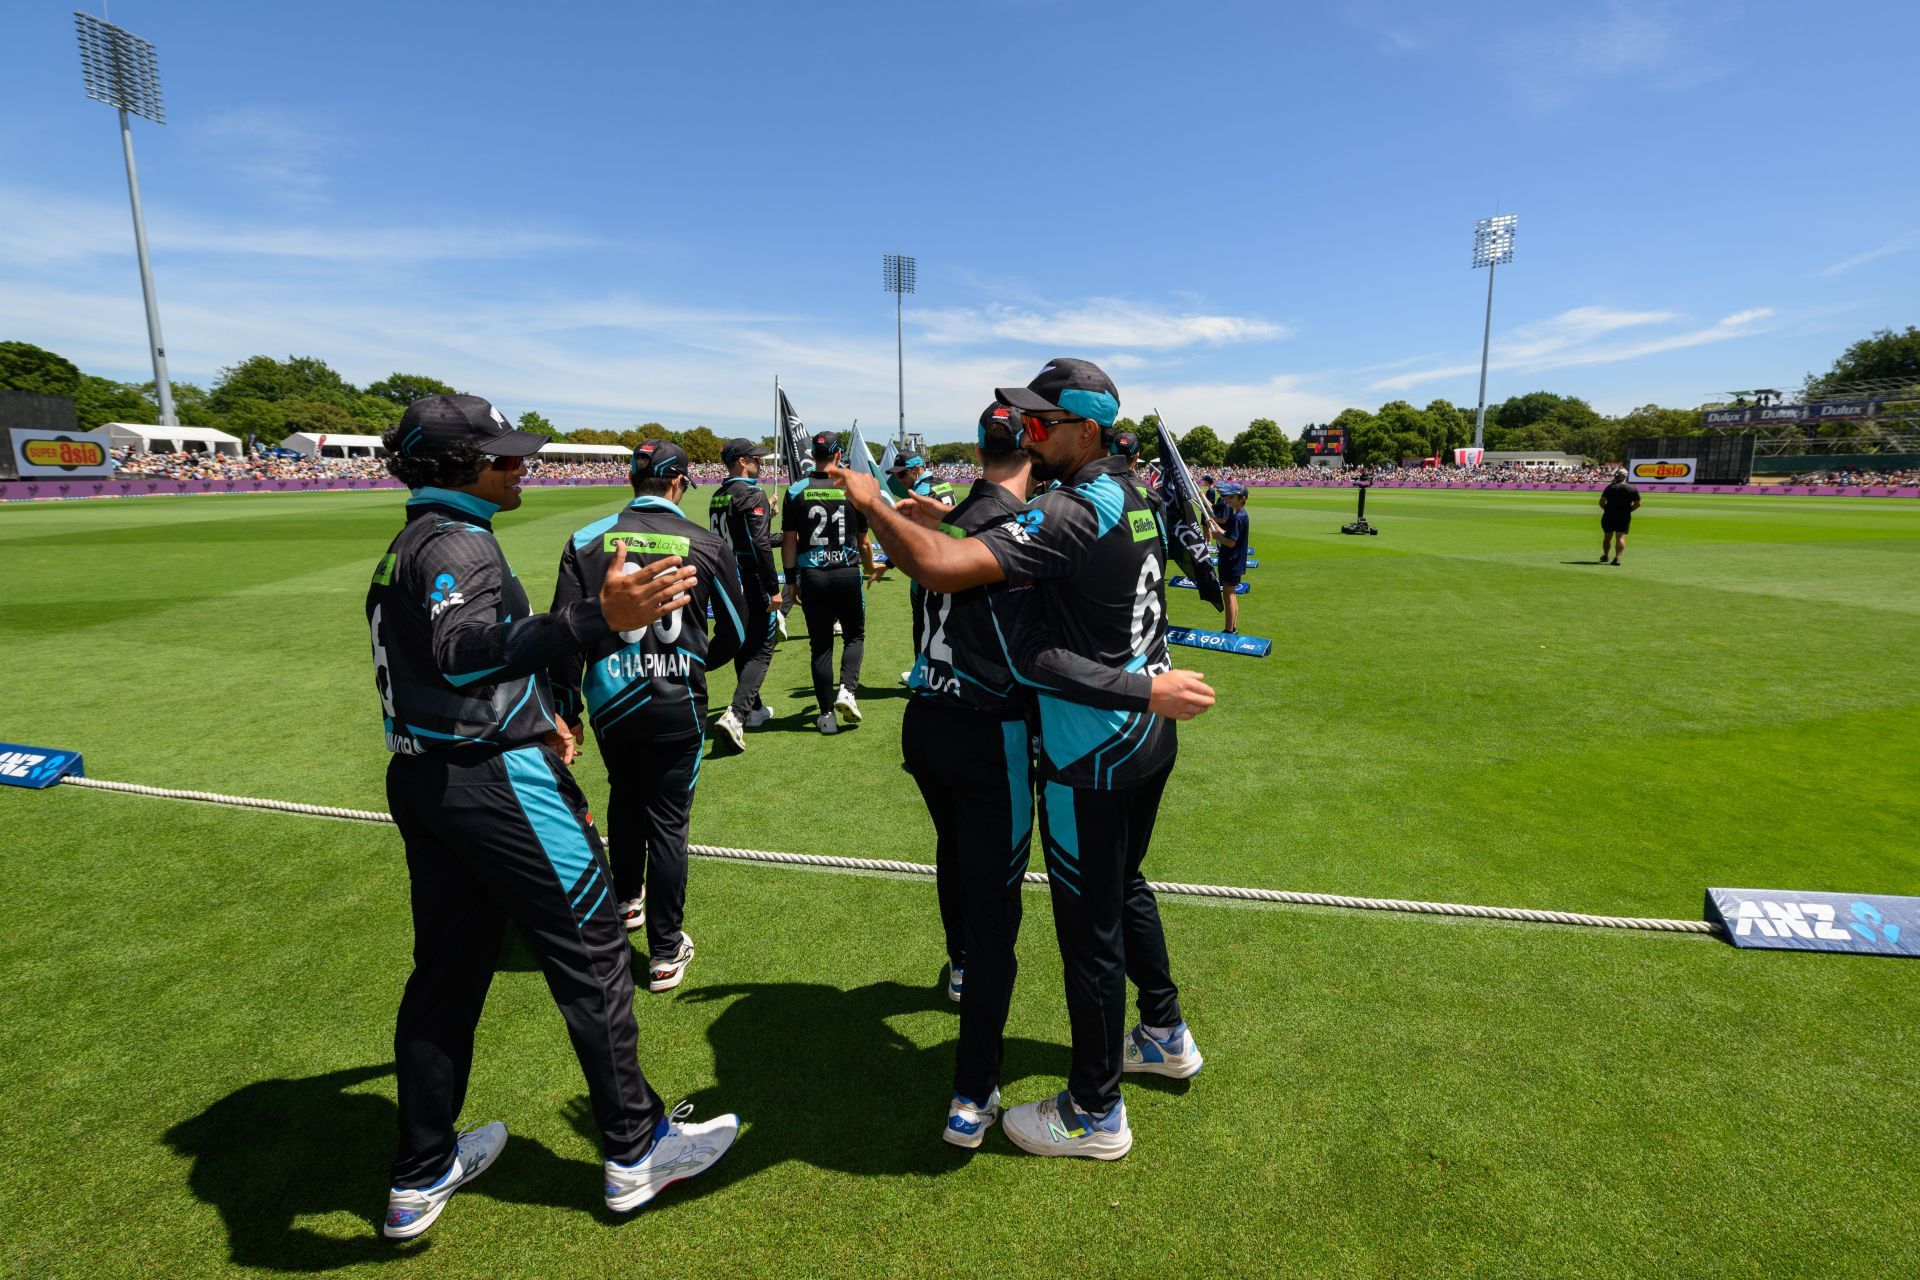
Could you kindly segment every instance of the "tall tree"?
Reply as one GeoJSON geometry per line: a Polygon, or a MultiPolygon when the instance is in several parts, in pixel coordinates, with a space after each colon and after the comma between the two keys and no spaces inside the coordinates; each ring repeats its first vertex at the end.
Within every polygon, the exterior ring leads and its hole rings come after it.
{"type": "Polygon", "coordinates": [[[723,442],[717,435],[704,425],[699,425],[681,434],[678,442],[693,463],[716,463],[720,461],[723,442]]]}
{"type": "Polygon", "coordinates": [[[1820,381],[1837,387],[1869,380],[1900,379],[1920,385],[1920,328],[1909,325],[1903,333],[1892,329],[1882,329],[1848,347],[1820,381]]]}
{"type": "Polygon", "coordinates": [[[32,344],[21,341],[0,342],[0,389],[51,395],[77,396],[83,376],[77,366],[63,357],[32,344]]]}
{"type": "Polygon", "coordinates": [[[210,398],[215,409],[224,412],[231,402],[244,397],[253,397],[273,402],[302,401],[332,404],[345,410],[359,394],[343,377],[319,358],[289,356],[284,362],[263,354],[222,369],[210,398]]]}
{"type": "Polygon", "coordinates": [[[281,404],[285,433],[304,432],[312,434],[340,435],[363,434],[362,426],[345,408],[324,401],[306,400],[281,404]]]}
{"type": "Polygon", "coordinates": [[[1226,451],[1225,462],[1231,466],[1264,467],[1279,467],[1287,465],[1292,461],[1292,451],[1289,443],[1273,420],[1262,418],[1253,420],[1246,429],[1237,435],[1226,451]]]}
{"type": "Polygon", "coordinates": [[[141,424],[157,424],[158,413],[157,404],[144,394],[138,384],[116,382],[92,375],[83,375],[74,392],[75,408],[81,430],[92,430],[110,422],[141,424]]]}
{"type": "Polygon", "coordinates": [[[515,425],[521,430],[553,440],[560,438],[560,433],[545,416],[534,410],[525,410],[515,419],[515,425]]]}
{"type": "Polygon", "coordinates": [[[414,400],[432,394],[457,394],[455,387],[429,376],[396,372],[369,385],[364,394],[380,397],[404,408],[414,400]]]}
{"type": "Polygon", "coordinates": [[[1189,467],[1217,467],[1224,463],[1226,451],[1225,446],[1209,426],[1201,424],[1192,428],[1178,440],[1179,453],[1189,467]]]}

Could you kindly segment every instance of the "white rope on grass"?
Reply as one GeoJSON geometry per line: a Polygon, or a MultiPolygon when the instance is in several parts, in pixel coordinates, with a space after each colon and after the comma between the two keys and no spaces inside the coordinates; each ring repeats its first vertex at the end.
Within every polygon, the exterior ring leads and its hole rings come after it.
{"type": "MultiPolygon", "coordinates": [[[[1156,894],[1244,901],[1554,924],[1584,927],[1713,935],[1722,932],[1721,926],[1710,921],[1610,916],[1533,909],[1366,897],[1215,885],[1152,881],[1148,884],[1156,894]]],[[[61,780],[66,785],[145,796],[392,825],[389,813],[207,792],[162,788],[69,775],[61,780]]],[[[931,877],[936,869],[928,864],[908,861],[800,854],[691,843],[691,854],[713,859],[931,877]]],[[[1023,882],[1042,886],[1049,882],[1044,873],[1027,872],[1023,882]]]]}

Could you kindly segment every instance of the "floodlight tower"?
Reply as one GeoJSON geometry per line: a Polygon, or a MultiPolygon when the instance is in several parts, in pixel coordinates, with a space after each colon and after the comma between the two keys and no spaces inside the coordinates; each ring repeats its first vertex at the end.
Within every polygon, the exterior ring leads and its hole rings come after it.
{"type": "Polygon", "coordinates": [[[145,230],[130,127],[129,112],[164,125],[164,108],[154,46],[148,41],[84,12],[74,11],[87,97],[117,108],[129,190],[137,254],[143,292],[160,425],[175,425],[176,421],[145,230]]]}
{"type": "Polygon", "coordinates": [[[1512,263],[1518,216],[1509,214],[1476,220],[1472,268],[1486,267],[1489,272],[1489,286],[1483,340],[1483,350],[1478,407],[1475,424],[1474,447],[1482,448],[1486,399],[1486,388],[1495,267],[1512,263]]]}
{"type": "Polygon", "coordinates": [[[903,297],[916,291],[916,258],[888,252],[883,257],[883,273],[884,289],[896,294],[896,329],[897,347],[898,411],[897,446],[904,450],[906,443],[904,422],[903,325],[903,297]]]}

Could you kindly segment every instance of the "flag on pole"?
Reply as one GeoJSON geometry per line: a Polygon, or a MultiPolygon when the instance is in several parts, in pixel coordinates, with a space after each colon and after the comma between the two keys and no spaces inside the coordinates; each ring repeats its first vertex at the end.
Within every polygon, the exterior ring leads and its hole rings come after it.
{"type": "Polygon", "coordinates": [[[1203,599],[1218,610],[1224,610],[1224,598],[1214,565],[1209,559],[1208,516],[1199,492],[1179,452],[1171,432],[1155,409],[1162,476],[1160,492],[1169,527],[1169,549],[1203,599]]]}
{"type": "Polygon", "coordinates": [[[784,390],[779,390],[777,394],[780,425],[779,440],[780,456],[787,469],[790,484],[810,470],[810,441],[805,425],[797,416],[784,390]]]}
{"type": "Polygon", "coordinates": [[[863,472],[874,477],[880,489],[881,496],[891,506],[894,502],[893,496],[888,492],[886,477],[877,469],[871,454],[860,433],[856,423],[851,429],[845,454],[844,465],[851,471],[863,472]]]}

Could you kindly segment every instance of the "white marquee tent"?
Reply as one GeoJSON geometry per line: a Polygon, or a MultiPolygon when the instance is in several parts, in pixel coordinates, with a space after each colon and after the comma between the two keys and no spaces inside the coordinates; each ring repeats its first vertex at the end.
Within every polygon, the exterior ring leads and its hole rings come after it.
{"type": "Polygon", "coordinates": [[[120,448],[131,445],[139,452],[207,452],[238,456],[242,453],[241,441],[231,434],[214,428],[182,426],[165,426],[119,423],[106,423],[111,447],[120,448]]]}
{"type": "Polygon", "coordinates": [[[380,436],[370,435],[297,432],[290,434],[280,442],[280,446],[313,457],[340,458],[368,458],[381,456],[385,453],[380,436]]]}

